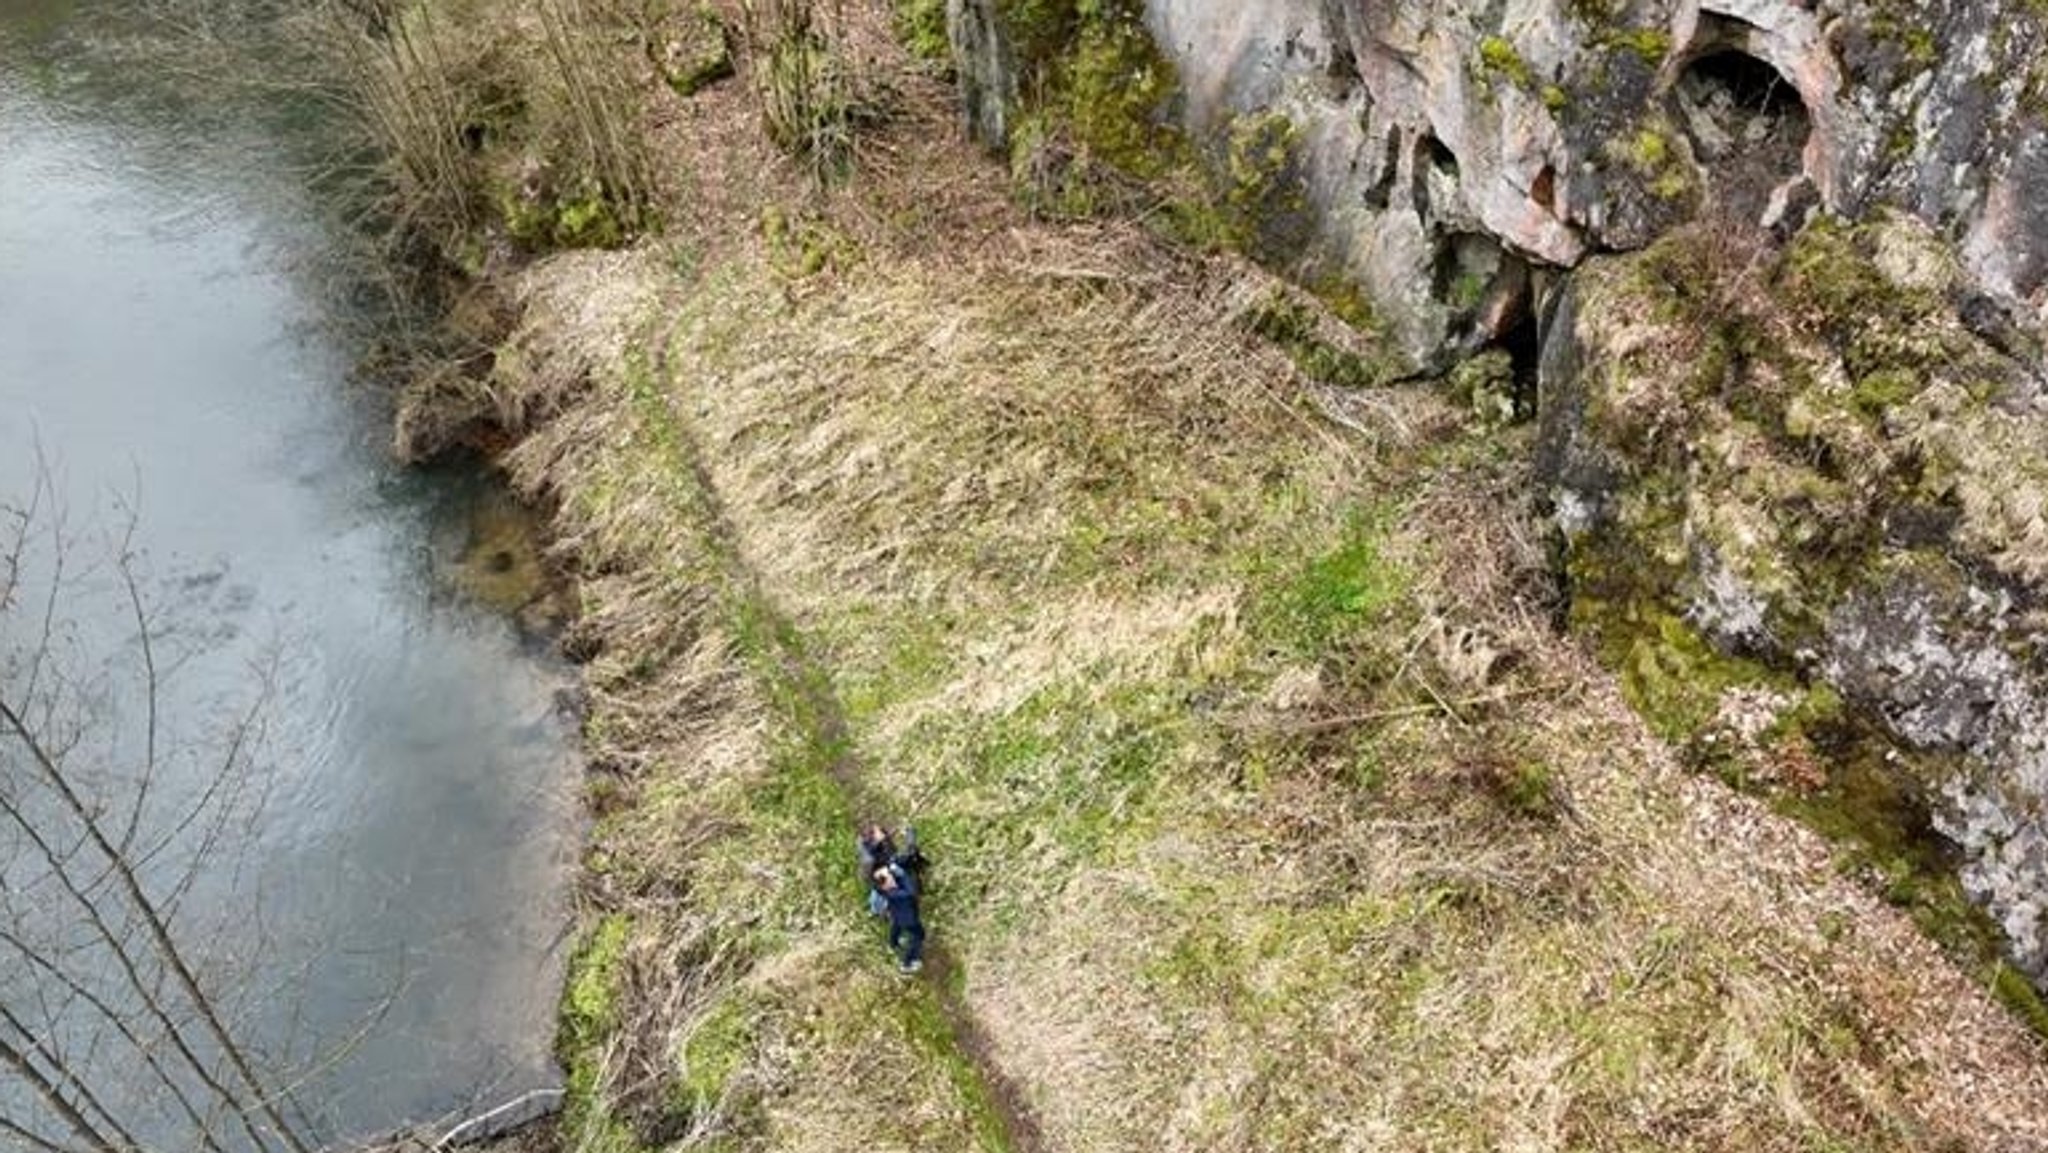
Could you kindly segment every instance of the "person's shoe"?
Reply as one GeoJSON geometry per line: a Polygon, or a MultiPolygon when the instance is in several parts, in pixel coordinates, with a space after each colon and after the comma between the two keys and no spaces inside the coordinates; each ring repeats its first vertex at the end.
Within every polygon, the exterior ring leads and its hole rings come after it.
{"type": "Polygon", "coordinates": [[[914,974],[921,971],[922,967],[921,959],[902,963],[901,972],[908,974],[914,974]]]}

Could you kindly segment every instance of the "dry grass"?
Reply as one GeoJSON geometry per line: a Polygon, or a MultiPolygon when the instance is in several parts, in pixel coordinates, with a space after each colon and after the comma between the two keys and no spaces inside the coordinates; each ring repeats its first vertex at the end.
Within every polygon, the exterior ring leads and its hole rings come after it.
{"type": "Polygon", "coordinates": [[[589,655],[591,799],[598,816],[584,890],[593,929],[565,1000],[565,1050],[573,1096],[561,1130],[566,1149],[705,1146],[730,1141],[781,1149],[834,1149],[857,1127],[879,1148],[971,1148],[984,1139],[983,1107],[936,1023],[936,1006],[905,1014],[899,986],[856,917],[847,838],[851,818],[769,666],[777,658],[752,631],[749,576],[737,567],[659,400],[648,393],[648,366],[613,322],[648,310],[602,306],[648,301],[661,265],[648,258],[567,255],[534,270],[519,287],[527,322],[511,343],[527,366],[524,391],[510,401],[537,426],[504,460],[516,486],[557,498],[556,553],[579,574],[583,613],[567,643],[589,655]],[[875,1062],[938,1074],[894,1089],[890,1115],[877,1120],[866,1069],[875,1062]]]}
{"type": "Polygon", "coordinates": [[[1424,391],[1372,393],[1335,424],[1281,352],[1248,333],[1244,310],[1273,286],[1231,262],[1187,262],[1118,227],[1049,230],[1015,220],[971,157],[900,125],[841,189],[764,194],[797,228],[757,228],[763,154],[732,91],[716,89],[666,119],[664,147],[689,147],[701,222],[630,256],[557,259],[533,270],[510,407],[537,427],[506,460],[519,484],[557,498],[560,556],[583,574],[598,807],[589,901],[630,925],[608,980],[614,1024],[581,1053],[595,1085],[571,1144],[798,1149],[1003,1147],[983,1078],[940,1020],[935,990],[895,984],[848,879],[849,765],[863,797],[915,817],[938,863],[927,913],[1001,1072],[1020,1089],[1049,1149],[2032,1149],[2048,1143],[2040,1049],[1892,912],[1835,874],[1819,841],[1714,784],[1682,775],[1584,655],[1546,630],[1541,558],[1524,513],[1520,434],[1468,433],[1424,391]]]}
{"type": "MultiPolygon", "coordinates": [[[[1821,848],[1735,797],[1678,775],[1597,673],[1541,627],[1530,535],[1514,510],[1514,447],[1463,439],[1367,452],[1311,421],[1276,363],[1211,306],[1231,291],[1158,279],[1146,290],[1080,288],[1032,272],[893,265],[791,306],[764,257],[712,270],[677,315],[660,396],[733,536],[736,555],[793,614],[844,695],[875,784],[920,818],[942,859],[933,922],[965,964],[967,997],[1057,1148],[1810,1148],[1845,1141],[1892,1147],[2020,1147],[2043,1136],[2020,1106],[2043,1082],[2032,1045],[1890,914],[1832,876],[1821,848]],[[1341,543],[1357,508],[1381,510],[1382,561],[1399,571],[1402,597],[1339,655],[1295,652],[1259,618],[1266,591],[1341,543]],[[1504,701],[1290,738],[1283,722],[1425,702],[1434,694],[1504,701]],[[1519,766],[1538,766],[1554,806],[1526,814],[1502,798],[1519,766]],[[1973,1017],[1967,1036],[1940,1024],[1951,1011],[1973,1017]],[[1441,471],[1419,483],[1418,451],[1441,471]]],[[[646,545],[698,494],[620,503],[620,541],[646,545]]],[[[567,425],[598,477],[635,433],[567,425]]],[[[838,1077],[827,1060],[797,1077],[808,1093],[838,1077]]],[[[1411,395],[1409,427],[1434,427],[1428,397],[1411,395]]]]}

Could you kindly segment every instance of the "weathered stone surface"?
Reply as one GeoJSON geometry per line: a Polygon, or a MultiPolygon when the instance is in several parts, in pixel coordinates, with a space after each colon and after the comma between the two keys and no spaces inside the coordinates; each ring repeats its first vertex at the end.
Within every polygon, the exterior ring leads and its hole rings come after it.
{"type": "Polygon", "coordinates": [[[963,100],[963,111],[969,131],[977,139],[998,147],[1008,139],[1010,128],[1009,112],[1017,97],[1013,52],[995,7],[986,0],[947,0],[948,33],[963,100]]]}
{"type": "Polygon", "coordinates": [[[1873,581],[1837,606],[1830,624],[1823,674],[1848,694],[1877,708],[1892,731],[1911,747],[1965,752],[1982,770],[1939,781],[1940,801],[1934,813],[1938,829],[1963,848],[1965,887],[1993,911],[2011,940],[2015,959],[2037,978],[2048,976],[2048,830],[2039,812],[2048,792],[2048,680],[2037,652],[2041,624],[2017,612],[2012,594],[1952,572],[1907,569],[1873,581]]]}
{"type": "MultiPolygon", "coordinates": [[[[1626,5],[1597,0],[1513,0],[1492,4],[1383,5],[1353,0],[1145,0],[1142,19],[1176,70],[1182,92],[1172,112],[1199,139],[1222,140],[1233,117],[1282,111],[1300,130],[1300,177],[1316,212],[1305,273],[1349,278],[1364,287],[1412,363],[1430,366],[1492,334],[1449,268],[1462,237],[1480,237],[1523,262],[1570,268],[1591,252],[1639,249],[1681,221],[1718,211],[1795,230],[1810,207],[1859,217],[1884,204],[1904,208],[1959,239],[1971,281],[2036,321],[2048,320],[2048,198],[2028,193],[2048,186],[2048,56],[2036,7],[1985,0],[1935,4],[1913,0],[1658,0],[1626,5]]],[[[951,0],[964,91],[975,131],[999,145],[1016,99],[1012,12],[1061,10],[1056,0],[951,0]]]]}
{"type": "MultiPolygon", "coordinates": [[[[1174,98],[1153,110],[1228,169],[1238,125],[1284,116],[1302,235],[1283,256],[1305,283],[1359,285],[1408,366],[1439,371],[1542,310],[1540,471],[1567,539],[1576,620],[1592,629],[1634,630],[1646,674],[1806,710],[1826,684],[1883,727],[1914,764],[1970,767],[1912,790],[1966,857],[1964,881],[2008,929],[2018,961],[2048,978],[2048,614],[2048,411],[2037,332],[2048,320],[2048,49],[2041,7],[1985,0],[1501,0],[1492,4],[1380,4],[1352,0],[949,0],[970,127],[1001,146],[1033,91],[1058,91],[1063,62],[1092,20],[1140,23],[1174,74],[1174,98]],[[1729,245],[1760,225],[1790,250],[1780,258],[1729,245]]],[[[1812,775],[1803,736],[1784,748],[1794,779],[1812,775]]],[[[1676,721],[1710,725],[1725,709],[1692,701],[1676,721]]]]}
{"type": "MultiPolygon", "coordinates": [[[[1962,770],[1908,785],[1927,801],[1935,829],[1962,849],[1964,886],[2007,930],[2013,959],[2038,979],[2048,978],[2048,567],[2040,518],[2048,492],[2048,417],[2034,408],[2032,372],[1974,335],[1946,306],[1958,270],[1925,227],[1898,217],[1851,229],[1823,225],[1800,236],[1784,254],[1715,252],[1713,235],[1673,238],[1641,255],[1589,261],[1558,301],[1541,361],[1545,404],[1537,464],[1566,537],[1578,623],[1638,654],[1669,639],[1644,634],[1644,615],[1668,612],[1731,658],[1740,657],[1772,688],[1825,685],[1905,749],[1962,770]]],[[[1715,691],[1749,691],[1734,675],[1715,691]]]]}

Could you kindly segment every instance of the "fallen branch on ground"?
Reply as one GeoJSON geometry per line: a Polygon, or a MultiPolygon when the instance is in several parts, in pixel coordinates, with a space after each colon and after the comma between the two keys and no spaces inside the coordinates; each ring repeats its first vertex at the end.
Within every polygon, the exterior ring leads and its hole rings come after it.
{"type": "Polygon", "coordinates": [[[1378,721],[1442,711],[1463,723],[1455,710],[1501,703],[1515,699],[1553,691],[1553,686],[1544,685],[1491,693],[1449,702],[1431,691],[1431,701],[1303,722],[1282,727],[1288,733],[1317,733],[1378,721]]]}

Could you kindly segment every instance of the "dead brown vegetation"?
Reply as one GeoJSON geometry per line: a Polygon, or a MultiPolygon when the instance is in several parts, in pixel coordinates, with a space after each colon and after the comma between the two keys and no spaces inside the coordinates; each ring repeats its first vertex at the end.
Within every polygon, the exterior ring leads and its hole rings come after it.
{"type": "Polygon", "coordinates": [[[554,256],[522,277],[526,319],[491,384],[528,437],[504,459],[519,485],[557,501],[560,559],[583,574],[599,807],[588,904],[619,945],[572,984],[571,1011],[591,1022],[584,1101],[564,1132],[577,1147],[838,1148],[850,1133],[907,1148],[1006,1147],[1000,1113],[924,987],[895,985],[846,879],[851,812],[826,765],[858,759],[869,795],[917,817],[941,862],[928,911],[957,965],[957,992],[1052,1149],[2029,1148],[2048,1138],[2031,1106],[2048,1083],[2039,1048],[1893,913],[1834,875],[1823,845],[1752,803],[1680,771],[1584,655],[1552,633],[1519,431],[1466,430],[1451,407],[1421,388],[1332,400],[1243,319],[1280,286],[1230,259],[1188,257],[1127,224],[1049,227],[1008,208],[1000,177],[949,135],[944,102],[910,72],[843,181],[821,185],[764,140],[746,84],[715,86],[657,111],[657,145],[686,176],[688,206],[666,238],[626,253],[554,256]],[[894,1113],[875,1115],[867,1070],[906,1072],[894,1113]]]}

